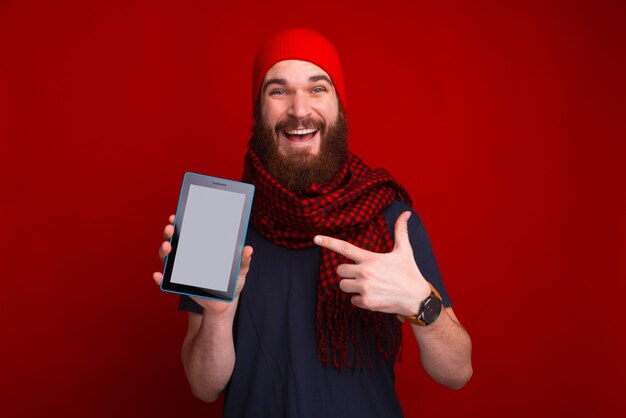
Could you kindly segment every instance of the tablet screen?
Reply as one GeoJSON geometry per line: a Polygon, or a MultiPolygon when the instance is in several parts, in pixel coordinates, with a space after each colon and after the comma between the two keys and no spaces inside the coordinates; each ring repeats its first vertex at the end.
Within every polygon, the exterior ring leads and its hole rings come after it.
{"type": "Polygon", "coordinates": [[[183,223],[180,230],[176,260],[173,267],[171,282],[221,291],[227,291],[230,277],[232,260],[236,245],[245,195],[239,193],[209,188],[191,184],[188,195],[183,223]]]}

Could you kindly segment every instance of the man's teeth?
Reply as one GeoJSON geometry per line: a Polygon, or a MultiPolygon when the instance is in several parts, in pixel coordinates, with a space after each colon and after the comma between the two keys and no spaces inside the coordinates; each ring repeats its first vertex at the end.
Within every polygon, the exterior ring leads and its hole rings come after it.
{"type": "Polygon", "coordinates": [[[285,130],[286,133],[290,135],[304,135],[316,132],[316,130],[314,129],[300,129],[296,130],[285,130]]]}

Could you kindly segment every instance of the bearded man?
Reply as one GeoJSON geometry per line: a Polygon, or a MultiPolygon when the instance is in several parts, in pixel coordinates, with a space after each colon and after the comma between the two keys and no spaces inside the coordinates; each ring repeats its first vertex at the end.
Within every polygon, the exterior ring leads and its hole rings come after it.
{"type": "MultiPolygon", "coordinates": [[[[394,362],[401,360],[402,322],[408,318],[419,347],[421,361],[427,373],[436,381],[451,388],[462,388],[471,376],[471,341],[452,309],[423,225],[411,207],[410,195],[384,169],[372,169],[347,149],[348,130],[344,110],[346,98],[342,69],[336,50],[328,40],[310,29],[288,29],[271,37],[259,50],[254,63],[252,92],[255,123],[245,158],[243,181],[254,184],[256,191],[236,295],[232,303],[182,296],[179,308],[189,312],[189,324],[182,351],[183,365],[193,393],[200,399],[214,402],[225,390],[224,417],[398,417],[403,415],[394,387],[394,362]]],[[[163,235],[167,241],[173,234],[173,215],[163,235]]],[[[162,261],[171,248],[166,240],[159,249],[162,261]]],[[[160,284],[161,273],[154,273],[154,280],[160,284]]]]}

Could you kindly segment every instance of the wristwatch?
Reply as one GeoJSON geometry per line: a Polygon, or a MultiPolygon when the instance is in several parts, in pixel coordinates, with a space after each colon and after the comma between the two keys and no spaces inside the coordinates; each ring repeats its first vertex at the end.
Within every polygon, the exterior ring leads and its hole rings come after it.
{"type": "Polygon", "coordinates": [[[441,313],[443,305],[441,296],[435,288],[429,283],[431,288],[431,292],[429,296],[423,300],[416,315],[404,317],[412,323],[419,326],[428,326],[437,320],[441,313]]]}

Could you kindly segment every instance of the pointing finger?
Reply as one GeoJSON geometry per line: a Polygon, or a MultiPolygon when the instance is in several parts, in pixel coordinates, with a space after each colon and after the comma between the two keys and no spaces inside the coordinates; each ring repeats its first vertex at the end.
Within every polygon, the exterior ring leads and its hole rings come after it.
{"type": "Polygon", "coordinates": [[[364,261],[368,258],[369,252],[353,245],[345,241],[325,236],[318,235],[314,237],[314,243],[337,253],[358,263],[364,261]]]}
{"type": "Polygon", "coordinates": [[[396,221],[395,226],[395,241],[394,250],[403,251],[412,248],[409,241],[408,230],[408,220],[411,215],[411,211],[405,211],[400,215],[396,221]]]}

